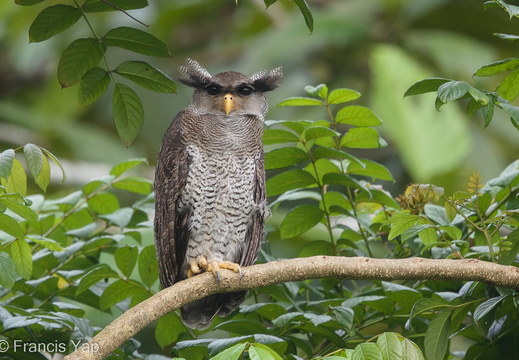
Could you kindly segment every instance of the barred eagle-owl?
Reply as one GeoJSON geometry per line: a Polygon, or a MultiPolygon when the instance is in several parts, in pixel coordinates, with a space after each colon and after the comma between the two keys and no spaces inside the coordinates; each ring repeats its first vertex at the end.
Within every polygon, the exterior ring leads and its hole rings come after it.
{"type": "MultiPolygon", "coordinates": [[[[161,148],[158,153],[155,180],[155,239],[161,284],[164,289],[181,280],[208,270],[218,278],[222,268],[240,272],[240,267],[252,265],[255,261],[262,241],[266,208],[264,157],[262,141],[264,118],[268,108],[264,93],[275,89],[281,84],[283,76],[280,68],[259,72],[250,77],[232,70],[212,75],[195,61],[188,59],[180,69],[182,75],[178,80],[183,84],[194,88],[191,104],[175,117],[165,134],[161,148]]],[[[184,306],[181,310],[183,322],[188,326],[201,329],[208,328],[214,315],[227,316],[246,298],[246,291],[213,295],[184,306]]]]}

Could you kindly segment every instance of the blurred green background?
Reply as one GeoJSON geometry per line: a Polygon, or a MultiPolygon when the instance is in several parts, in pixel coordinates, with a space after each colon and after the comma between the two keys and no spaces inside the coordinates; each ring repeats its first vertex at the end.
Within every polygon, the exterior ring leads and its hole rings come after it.
{"type": "MultiPolygon", "coordinates": [[[[435,0],[308,0],[314,19],[314,33],[310,34],[296,5],[280,0],[266,10],[263,0],[240,0],[237,6],[233,0],[153,0],[147,8],[130,13],[148,25],[148,29],[118,12],[88,15],[99,36],[111,28],[123,25],[136,27],[151,33],[167,43],[173,57],[162,59],[141,56],[116,48],[109,48],[107,54],[111,69],[126,60],[143,59],[171,76],[179,75],[177,69],[189,57],[196,59],[212,73],[231,69],[250,74],[282,65],[285,76],[284,86],[269,95],[271,107],[267,119],[318,119],[326,115],[307,108],[276,108],[275,104],[287,97],[304,95],[303,86],[325,83],[331,88],[346,87],[360,91],[364,96],[355,103],[371,107],[385,122],[380,129],[390,145],[382,150],[356,151],[355,155],[373,159],[389,167],[397,182],[386,186],[395,196],[411,181],[433,183],[452,191],[464,188],[469,174],[480,170],[485,181],[495,176],[519,154],[518,135],[504,114],[497,110],[495,119],[487,129],[482,130],[483,121],[478,113],[470,120],[458,103],[447,104],[438,113],[434,108],[434,95],[403,98],[404,91],[415,82],[427,77],[445,77],[466,81],[478,87],[493,91],[499,78],[471,78],[476,69],[487,63],[514,56],[516,44],[498,39],[492,32],[519,34],[517,20],[509,21],[507,13],[497,8],[483,10],[483,1],[435,0]]],[[[127,148],[119,141],[112,123],[110,90],[94,105],[78,110],[76,100],[77,86],[61,89],[55,74],[60,54],[73,39],[92,35],[82,19],[70,29],[45,42],[29,44],[28,31],[30,24],[42,9],[59,1],[48,0],[36,6],[22,7],[9,0],[0,2],[0,149],[15,147],[31,142],[47,148],[63,161],[69,177],[68,185],[77,186],[95,177],[104,175],[115,162],[133,157],[145,157],[150,160],[149,178],[163,134],[174,115],[188,104],[192,90],[179,85],[177,95],[160,94],[136,88],[145,108],[145,123],[141,134],[131,147],[127,148]]]]}

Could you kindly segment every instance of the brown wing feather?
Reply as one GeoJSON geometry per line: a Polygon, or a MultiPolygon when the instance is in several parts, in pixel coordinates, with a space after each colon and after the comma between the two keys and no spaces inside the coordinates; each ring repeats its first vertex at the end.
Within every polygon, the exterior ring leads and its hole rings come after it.
{"type": "Polygon", "coordinates": [[[240,265],[245,266],[249,266],[254,264],[257,258],[258,253],[262,243],[264,234],[264,222],[266,207],[266,192],[265,177],[266,179],[264,164],[264,154],[262,150],[261,153],[255,163],[256,167],[254,197],[255,203],[259,206],[260,210],[254,215],[252,223],[249,228],[246,235],[245,241],[248,245],[243,256],[240,265]]]}
{"type": "Polygon", "coordinates": [[[187,216],[179,212],[177,208],[177,201],[183,188],[185,187],[189,161],[186,151],[181,139],[181,130],[182,120],[186,113],[182,110],[175,118],[166,132],[157,157],[157,162],[154,187],[155,193],[155,242],[159,267],[160,281],[163,288],[169,287],[179,279],[179,268],[185,255],[188,238],[188,232],[185,224],[187,216]]]}

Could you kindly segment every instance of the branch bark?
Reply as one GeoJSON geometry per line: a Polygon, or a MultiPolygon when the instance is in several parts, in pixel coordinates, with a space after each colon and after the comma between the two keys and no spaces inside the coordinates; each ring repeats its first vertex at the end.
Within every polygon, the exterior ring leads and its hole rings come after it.
{"type": "Polygon", "coordinates": [[[356,280],[442,280],[479,281],[502,287],[519,289],[519,268],[471,259],[455,260],[439,260],[418,258],[400,259],[384,259],[319,256],[278,261],[243,268],[243,277],[230,271],[222,271],[220,284],[211,273],[204,273],[177,283],[130,309],[107,326],[92,339],[63,360],[103,359],[142,329],[162,316],[191,302],[215,293],[229,292],[252,289],[286,282],[320,278],[332,278],[356,280]]]}

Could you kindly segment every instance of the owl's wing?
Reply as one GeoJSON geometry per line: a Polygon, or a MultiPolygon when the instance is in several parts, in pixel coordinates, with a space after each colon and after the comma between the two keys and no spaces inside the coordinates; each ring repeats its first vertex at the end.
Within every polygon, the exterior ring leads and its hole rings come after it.
{"type": "Polygon", "coordinates": [[[255,202],[259,209],[254,216],[251,224],[246,234],[245,242],[248,244],[243,255],[240,265],[245,266],[253,265],[256,260],[259,250],[263,240],[264,232],[264,224],[265,212],[267,211],[265,179],[264,154],[262,150],[255,162],[255,173],[254,196],[255,202]]]}
{"type": "Polygon", "coordinates": [[[155,195],[155,242],[159,267],[160,281],[162,288],[169,287],[179,279],[179,270],[185,255],[189,235],[187,225],[188,214],[180,212],[177,206],[177,202],[182,190],[185,186],[189,163],[189,159],[184,145],[181,140],[181,126],[183,117],[188,115],[185,111],[181,111],[175,118],[165,134],[161,148],[158,153],[154,187],[155,195]]]}

